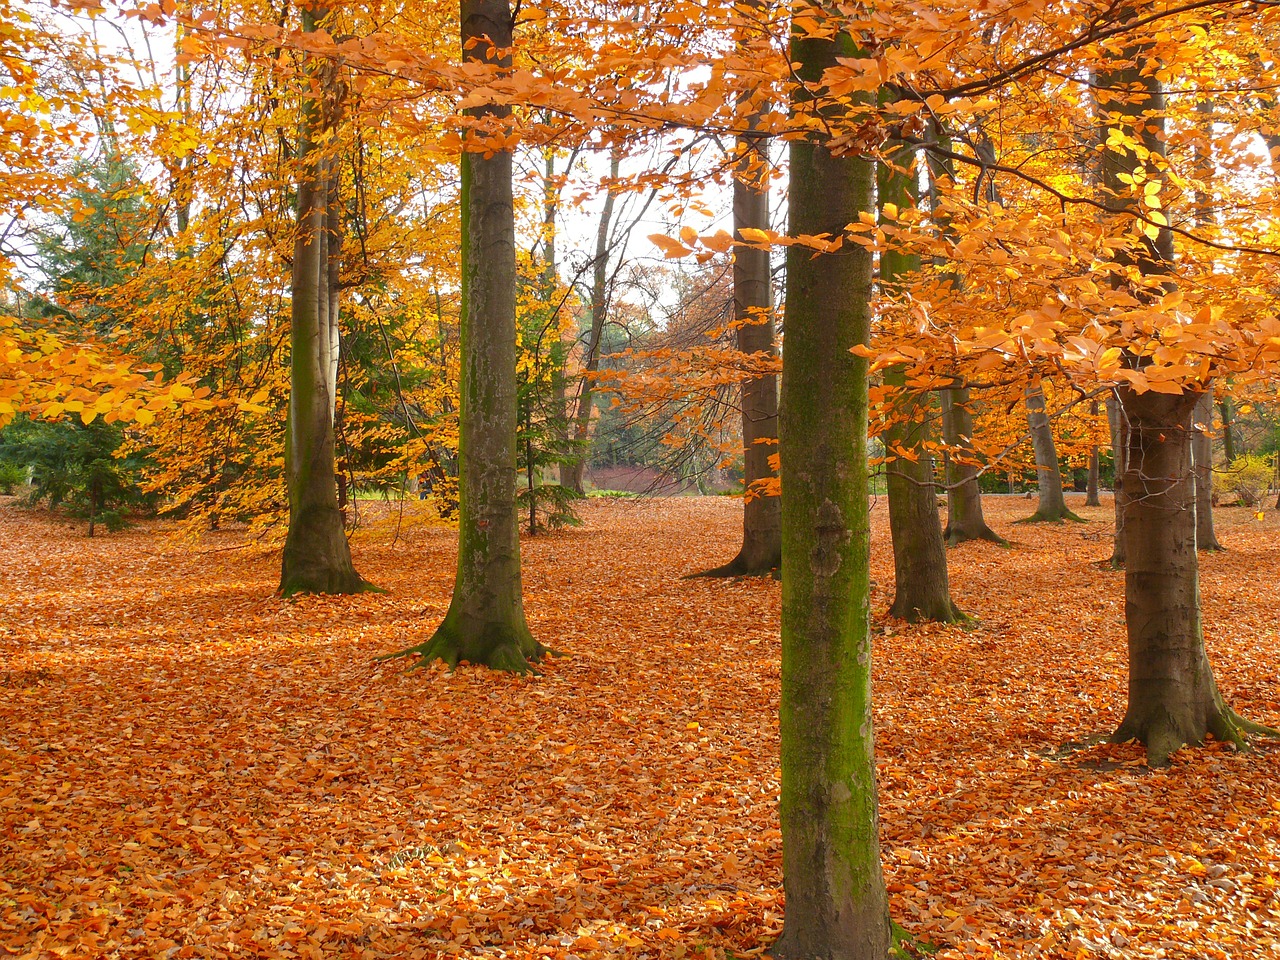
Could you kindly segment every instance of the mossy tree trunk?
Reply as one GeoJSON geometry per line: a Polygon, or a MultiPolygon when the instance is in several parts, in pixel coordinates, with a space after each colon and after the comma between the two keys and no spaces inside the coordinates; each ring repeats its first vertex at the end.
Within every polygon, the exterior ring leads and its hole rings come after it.
{"type": "MultiPolygon", "coordinates": [[[[341,115],[342,91],[333,62],[313,62],[307,70],[314,91],[305,99],[296,158],[300,167],[291,287],[291,350],[290,389],[285,448],[285,469],[289,506],[289,525],[282,558],[280,593],[285,596],[301,593],[357,593],[367,586],[354,568],[338,502],[334,427],[339,340],[338,280],[341,242],[341,209],[338,199],[338,170],[329,141],[341,115]]],[[[303,29],[311,32],[328,13],[324,8],[303,11],[303,29]]]]}
{"type": "MultiPolygon", "coordinates": [[[[745,490],[742,547],[730,562],[706,572],[703,576],[764,576],[776,570],[781,562],[781,510],[779,498],[760,491],[778,476],[769,461],[777,452],[778,424],[778,384],[776,375],[769,373],[744,380],[741,390],[745,490]]],[[[739,246],[734,252],[733,283],[737,349],[747,356],[772,359],[777,357],[770,250],[739,246]]],[[[767,141],[746,133],[737,139],[738,161],[733,191],[734,231],[746,229],[768,230],[770,226],[767,141]]]]}
{"type": "MultiPolygon", "coordinates": [[[[914,622],[925,621],[954,622],[965,618],[950,596],[945,546],[938,512],[933,460],[926,447],[932,413],[928,394],[922,395],[909,389],[904,365],[895,365],[884,372],[885,385],[895,391],[891,419],[882,436],[888,457],[886,467],[889,516],[895,571],[895,593],[889,615],[914,622]]],[[[913,149],[901,147],[890,151],[878,167],[879,203],[895,205],[901,210],[915,206],[917,169],[913,149]]],[[[880,284],[886,296],[898,295],[900,287],[916,278],[921,268],[919,256],[893,248],[892,244],[880,254],[880,284]]]]}
{"type": "MultiPolygon", "coordinates": [[[[867,442],[867,361],[849,351],[869,338],[872,262],[869,250],[848,244],[836,254],[817,255],[801,247],[789,247],[780,434],[782,469],[782,593],[781,790],[780,807],[786,911],[782,935],[770,952],[780,960],[847,957],[883,960],[891,941],[887,897],[880,860],[872,719],[867,442]]],[[[838,235],[873,207],[873,163],[861,157],[836,158],[814,141],[794,141],[790,148],[790,234],[838,235]]],[[[800,87],[793,108],[803,112],[825,68],[835,67],[837,56],[857,56],[848,36],[811,40],[796,35],[792,39],[791,59],[807,86],[800,87]]]]}
{"type": "MultiPolygon", "coordinates": [[[[1101,505],[1099,483],[1099,448],[1096,443],[1091,445],[1086,488],[1086,506],[1097,507],[1101,505]]],[[[1097,400],[1091,402],[1090,415],[1096,417],[1099,411],[1099,406],[1097,400]]]]}
{"type": "Polygon", "coordinates": [[[1038,477],[1038,502],[1036,512],[1024,522],[1054,522],[1066,519],[1080,519],[1066,507],[1059,462],[1051,423],[1047,413],[1045,398],[1042,385],[1037,382],[1028,386],[1025,395],[1029,430],[1032,441],[1038,477]]]}
{"type": "Polygon", "coordinates": [[[942,536],[949,547],[968,541],[983,540],[1003,545],[1008,542],[991,529],[985,521],[978,479],[979,467],[965,459],[972,456],[973,417],[969,406],[971,401],[969,389],[963,385],[942,390],[941,397],[944,440],[949,448],[960,452],[962,458],[950,457],[947,467],[948,502],[948,519],[942,536]]]}
{"type": "MultiPolygon", "coordinates": [[[[471,133],[461,160],[462,271],[459,478],[459,548],[456,579],[450,605],[443,622],[429,640],[393,656],[417,655],[419,665],[438,659],[454,667],[461,661],[519,673],[528,672],[547,651],[531,634],[523,609],[516,495],[516,262],[511,151],[483,152],[483,134],[471,133]]],[[[512,14],[507,0],[461,0],[463,59],[511,66],[512,14]]],[[[467,115],[499,122],[510,114],[508,107],[471,108],[467,115]]]]}

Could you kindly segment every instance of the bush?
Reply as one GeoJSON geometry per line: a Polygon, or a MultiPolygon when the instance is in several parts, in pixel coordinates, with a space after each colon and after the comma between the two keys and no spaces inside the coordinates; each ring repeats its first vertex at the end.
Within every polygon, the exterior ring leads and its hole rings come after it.
{"type": "Polygon", "coordinates": [[[1273,469],[1267,458],[1257,454],[1249,454],[1237,458],[1228,465],[1220,477],[1221,489],[1235,496],[1240,505],[1250,508],[1255,507],[1269,490],[1273,469]]]}
{"type": "Polygon", "coordinates": [[[15,493],[15,489],[26,481],[27,469],[22,465],[9,461],[0,461],[0,494],[11,495],[15,493]]]}

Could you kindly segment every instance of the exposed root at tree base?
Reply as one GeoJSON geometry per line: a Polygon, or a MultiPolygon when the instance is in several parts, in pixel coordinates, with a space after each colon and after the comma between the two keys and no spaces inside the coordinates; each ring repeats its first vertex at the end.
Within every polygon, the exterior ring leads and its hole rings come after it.
{"type": "Polygon", "coordinates": [[[984,525],[980,531],[973,533],[948,527],[944,532],[944,541],[947,547],[953,547],[965,542],[982,541],[991,542],[1003,547],[1011,546],[1010,542],[988,527],[984,525]]]}
{"type": "Polygon", "coordinates": [[[740,552],[733,560],[721,566],[704,571],[687,574],[681,579],[748,577],[765,577],[772,576],[776,578],[780,569],[780,559],[772,564],[756,566],[748,564],[740,552]]]}
{"type": "Polygon", "coordinates": [[[536,664],[548,655],[559,656],[564,655],[539,643],[526,631],[508,630],[503,638],[487,638],[483,644],[467,644],[457,631],[442,625],[431,638],[423,643],[376,658],[378,662],[402,658],[415,658],[408,670],[425,668],[437,660],[444,662],[451,670],[463,662],[521,675],[542,675],[536,664]]]}
{"type": "Polygon", "coordinates": [[[949,624],[968,624],[976,622],[974,618],[963,612],[951,600],[935,605],[931,604],[927,609],[917,606],[911,606],[905,603],[899,604],[896,600],[888,612],[889,616],[912,623],[931,622],[949,624]]]}
{"type": "Polygon", "coordinates": [[[1088,521],[1068,509],[1058,513],[1042,513],[1038,511],[1030,517],[1014,521],[1014,523],[1020,524],[1043,523],[1061,523],[1067,521],[1079,523],[1087,523],[1088,521]]]}
{"type": "Polygon", "coordinates": [[[357,575],[353,580],[348,578],[333,580],[321,585],[308,582],[304,578],[298,577],[282,584],[277,593],[283,599],[289,599],[299,595],[354,595],[364,593],[386,593],[386,590],[364,580],[357,575]]]}

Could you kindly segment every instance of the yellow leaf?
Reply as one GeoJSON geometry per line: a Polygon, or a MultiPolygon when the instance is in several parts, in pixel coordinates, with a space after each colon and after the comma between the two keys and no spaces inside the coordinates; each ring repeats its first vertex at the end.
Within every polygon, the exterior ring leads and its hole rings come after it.
{"type": "Polygon", "coordinates": [[[673,238],[660,234],[652,234],[647,238],[662,250],[664,257],[669,258],[678,258],[693,253],[691,249],[673,238]]]}
{"type": "Polygon", "coordinates": [[[739,234],[743,241],[750,243],[771,243],[771,236],[767,231],[756,228],[746,227],[739,229],[739,234]]]}

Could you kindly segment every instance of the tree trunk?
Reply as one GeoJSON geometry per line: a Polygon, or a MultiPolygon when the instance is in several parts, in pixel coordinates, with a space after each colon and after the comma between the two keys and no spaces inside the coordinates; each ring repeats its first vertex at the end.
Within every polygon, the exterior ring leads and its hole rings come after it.
{"type": "MultiPolygon", "coordinates": [[[[1099,448],[1096,443],[1091,446],[1087,480],[1086,499],[1086,506],[1096,507],[1100,506],[1099,475],[1099,448]]],[[[1090,413],[1095,418],[1099,411],[1097,399],[1091,402],[1090,413]]]]}
{"type": "Polygon", "coordinates": [[[1195,484],[1196,540],[1198,550],[1221,551],[1225,549],[1217,539],[1214,527],[1212,501],[1213,493],[1212,424],[1214,407],[1212,391],[1210,387],[1201,397],[1194,410],[1191,452],[1195,484]]]}
{"type": "MultiPolygon", "coordinates": [[[[391,656],[417,655],[419,666],[438,658],[453,667],[462,661],[520,673],[529,672],[548,650],[533,638],[523,610],[516,488],[516,263],[511,151],[484,153],[482,141],[468,144],[461,158],[462,278],[460,329],[461,371],[459,425],[459,556],[454,590],[446,617],[430,640],[391,656]]],[[[508,0],[461,0],[463,59],[511,66],[510,52],[495,61],[492,46],[509,52],[512,42],[512,18],[508,0]]],[[[481,107],[468,111],[471,116],[508,117],[509,108],[481,107]]]]}
{"type": "MultiPolygon", "coordinates": [[[[983,540],[1003,545],[1008,542],[985,523],[978,480],[979,468],[971,462],[962,462],[953,455],[948,461],[946,474],[948,489],[948,517],[943,536],[947,545],[951,547],[970,540],[983,540]]],[[[944,440],[949,447],[971,456],[972,451],[973,419],[969,409],[970,397],[968,387],[953,387],[941,391],[944,440]]]]}
{"type": "Polygon", "coordinates": [[[1192,413],[1202,396],[1191,392],[1176,396],[1152,392],[1137,394],[1127,386],[1119,388],[1120,403],[1128,424],[1125,482],[1126,619],[1129,654],[1129,697],[1126,715],[1112,739],[1117,743],[1136,738],[1146,746],[1149,763],[1162,766],[1181,745],[1203,743],[1206,734],[1243,745],[1242,733],[1217,688],[1205,650],[1201,625],[1196,542],[1195,481],[1191,471],[1192,413]]]}
{"type": "MultiPolygon", "coordinates": [[[[933,481],[933,460],[926,447],[931,416],[928,396],[908,392],[904,365],[895,365],[885,371],[884,384],[894,390],[891,419],[882,436],[888,457],[886,469],[889,517],[895,569],[895,594],[889,615],[913,622],[928,621],[951,622],[965,619],[950,597],[945,547],[937,505],[937,490],[933,481]]],[[[879,166],[879,202],[892,203],[905,210],[915,205],[914,179],[917,174],[913,149],[897,148],[879,166]]],[[[880,283],[883,294],[894,297],[899,287],[917,277],[920,269],[920,257],[898,251],[891,246],[880,255],[880,283]]]]}
{"type": "Polygon", "coordinates": [[[594,388],[594,375],[599,369],[602,336],[609,305],[609,285],[608,270],[610,230],[617,192],[616,183],[620,168],[620,150],[614,147],[610,160],[610,178],[601,215],[598,221],[591,293],[590,320],[583,375],[573,423],[573,438],[578,444],[580,456],[574,463],[560,465],[560,484],[580,494],[585,494],[583,479],[586,463],[589,458],[587,450],[594,388]]]}
{"type": "MultiPolygon", "coordinates": [[[[338,353],[338,311],[337,276],[340,259],[340,219],[335,162],[322,144],[337,124],[342,103],[334,64],[325,63],[310,70],[320,94],[306,98],[297,155],[300,167],[297,207],[297,224],[291,282],[291,339],[290,396],[286,429],[285,470],[289,504],[289,525],[282,558],[280,593],[285,597],[300,593],[354,594],[368,587],[354,569],[337,495],[334,426],[338,353]]],[[[302,13],[304,30],[312,31],[328,12],[319,8],[302,13]]]]}
{"type": "MultiPolygon", "coordinates": [[[[787,325],[780,421],[782,472],[782,686],[780,710],[781,768],[780,814],[786,912],[782,935],[770,952],[780,960],[808,958],[885,958],[891,940],[887,897],[880,860],[872,719],[867,441],[867,360],[849,352],[869,339],[872,262],[869,250],[849,244],[837,253],[817,255],[798,246],[788,248],[787,325]]],[[[872,162],[858,157],[838,159],[813,142],[793,141],[790,148],[790,234],[840,234],[873,207],[872,162]]],[[[803,80],[815,85],[824,68],[832,68],[847,39],[805,39],[793,34],[791,58],[803,80]]]]}
{"type": "Polygon", "coordinates": [[[1028,423],[1031,436],[1037,469],[1039,498],[1036,513],[1022,522],[1055,522],[1067,519],[1079,521],[1079,517],[1066,508],[1060,469],[1051,423],[1047,414],[1043,387],[1039,382],[1028,386],[1025,397],[1028,415],[1028,423]]]}
{"type": "Polygon", "coordinates": [[[1123,477],[1127,466],[1126,461],[1128,436],[1127,423],[1114,390],[1106,400],[1114,472],[1113,489],[1113,503],[1115,519],[1113,542],[1113,554],[1109,563],[1115,570],[1125,566],[1125,543],[1123,533],[1125,513],[1123,477]]]}
{"type": "Polygon", "coordinates": [[[1225,392],[1219,403],[1219,409],[1222,422],[1224,461],[1229,465],[1236,459],[1237,455],[1233,425],[1234,419],[1234,405],[1231,396],[1225,392]]]}
{"type": "MultiPolygon", "coordinates": [[[[769,460],[777,451],[778,425],[778,378],[772,373],[745,380],[741,387],[744,483],[743,543],[737,555],[726,564],[706,572],[703,576],[763,576],[776,570],[781,562],[781,510],[778,497],[765,489],[778,477],[769,460]]],[[[735,250],[733,266],[734,311],[738,352],[753,357],[776,358],[775,328],[770,250],[740,247],[735,250]]],[[[734,229],[770,229],[767,148],[760,138],[749,134],[738,137],[738,167],[733,190],[734,229]]]]}

